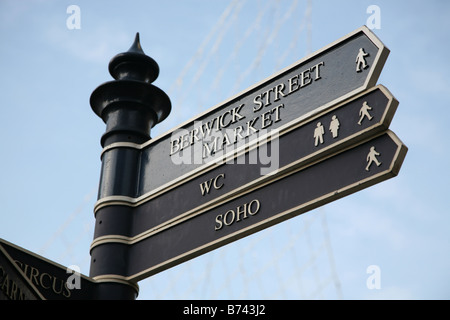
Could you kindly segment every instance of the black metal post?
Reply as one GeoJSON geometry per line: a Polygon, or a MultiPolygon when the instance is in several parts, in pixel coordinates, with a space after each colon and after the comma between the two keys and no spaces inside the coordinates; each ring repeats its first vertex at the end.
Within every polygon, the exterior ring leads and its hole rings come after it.
{"type": "MultiPolygon", "coordinates": [[[[102,157],[102,166],[99,187],[98,200],[115,196],[136,197],[139,175],[140,149],[135,147],[150,139],[150,129],[168,116],[171,110],[170,99],[163,91],[151,84],[159,76],[159,66],[153,59],[145,54],[141,47],[138,32],[134,42],[127,52],[121,53],[112,58],[109,64],[109,72],[115,80],[104,83],[94,90],[90,98],[90,103],[93,110],[106,124],[106,131],[100,140],[103,148],[102,157]]],[[[97,295],[98,299],[136,299],[138,292],[138,284],[127,281],[128,255],[129,245],[124,241],[117,241],[122,236],[127,236],[131,235],[132,213],[132,207],[112,204],[101,205],[95,214],[96,220],[93,245],[91,247],[91,261],[90,276],[99,282],[97,295]]]]}

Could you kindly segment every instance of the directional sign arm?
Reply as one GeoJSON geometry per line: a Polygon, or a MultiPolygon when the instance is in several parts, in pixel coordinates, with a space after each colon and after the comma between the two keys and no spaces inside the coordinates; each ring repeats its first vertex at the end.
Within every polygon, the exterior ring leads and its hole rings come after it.
{"type": "Polygon", "coordinates": [[[0,243],[0,300],[45,300],[44,296],[43,296],[32,282],[19,267],[0,243]]]}
{"type": "Polygon", "coordinates": [[[276,182],[267,185],[225,203],[213,209],[173,223],[170,227],[161,232],[156,231],[150,236],[132,245],[131,251],[129,280],[138,281],[146,277],[223,245],[332,201],[353,193],[397,175],[407,151],[406,147],[392,132],[388,132],[318,163],[306,166],[279,178],[276,182]],[[372,153],[372,147],[377,153],[372,153]]]}
{"type": "MultiPolygon", "coordinates": [[[[172,190],[134,203],[134,224],[132,236],[126,238],[128,242],[132,243],[152,232],[153,229],[161,229],[167,227],[174,220],[179,220],[193,212],[199,212],[207,208],[212,208],[232,197],[236,197],[256,187],[268,183],[279,175],[318,160],[324,159],[333,154],[387,129],[396,110],[398,102],[384,86],[379,85],[366,91],[311,118],[279,132],[275,131],[264,140],[248,151],[230,159],[223,163],[219,163],[192,179],[187,180],[172,190]],[[324,127],[321,143],[315,144],[314,133],[319,123],[324,127]],[[370,108],[361,119],[360,112],[365,106],[370,108]],[[271,153],[271,157],[266,156],[271,153]],[[158,215],[153,214],[158,211],[158,215]]],[[[104,243],[112,235],[106,234],[102,237],[100,226],[97,231],[99,235],[93,245],[104,243]]],[[[125,235],[120,235],[123,241],[125,235]]]]}
{"type": "MultiPolygon", "coordinates": [[[[304,120],[375,85],[390,50],[367,27],[363,26],[338,40],[306,57],[266,79],[186,122],[174,129],[141,145],[126,143],[115,143],[113,148],[134,148],[142,152],[141,165],[137,198],[128,198],[127,202],[132,202],[139,198],[155,192],[168,191],[178,184],[180,180],[195,176],[198,169],[208,168],[212,156],[217,161],[217,153],[222,151],[223,140],[219,143],[212,134],[216,132],[223,134],[228,131],[229,139],[224,141],[226,146],[236,146],[241,141],[253,136],[263,129],[279,129],[287,125],[304,120]],[[355,61],[361,47],[367,55],[361,58],[365,64],[365,68],[357,72],[355,61]]],[[[113,199],[124,200],[124,194],[112,194],[105,191],[100,194],[98,206],[113,199]]],[[[104,157],[113,149],[109,147],[102,152],[104,157]]]]}
{"type": "Polygon", "coordinates": [[[96,288],[97,284],[93,279],[79,273],[80,287],[72,289],[68,287],[67,282],[72,273],[68,273],[68,268],[30,251],[20,247],[3,239],[0,239],[0,245],[11,258],[19,268],[27,280],[31,282],[41,296],[49,300],[64,300],[68,299],[75,300],[84,299],[96,299],[96,288]]]}

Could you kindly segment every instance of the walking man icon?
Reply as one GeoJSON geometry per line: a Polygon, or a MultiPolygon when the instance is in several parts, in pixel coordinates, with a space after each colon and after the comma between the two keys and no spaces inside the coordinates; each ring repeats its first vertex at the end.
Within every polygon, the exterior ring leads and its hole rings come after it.
{"type": "Polygon", "coordinates": [[[368,66],[365,60],[365,57],[369,55],[369,54],[365,52],[363,48],[360,48],[358,54],[356,58],[356,72],[360,72],[363,70],[360,68],[362,64],[362,68],[364,69],[368,67],[368,66]]]}
{"type": "Polygon", "coordinates": [[[365,171],[369,171],[369,169],[372,163],[375,162],[378,168],[381,164],[376,157],[380,155],[381,154],[376,151],[374,146],[372,146],[366,158],[366,160],[368,163],[365,169],[367,170],[365,171]]]}
{"type": "Polygon", "coordinates": [[[363,122],[364,117],[366,117],[370,120],[369,121],[373,118],[369,113],[368,111],[373,109],[367,104],[367,101],[364,101],[363,105],[360,110],[359,112],[360,118],[358,122],[359,125],[361,125],[362,120],[363,122]]]}

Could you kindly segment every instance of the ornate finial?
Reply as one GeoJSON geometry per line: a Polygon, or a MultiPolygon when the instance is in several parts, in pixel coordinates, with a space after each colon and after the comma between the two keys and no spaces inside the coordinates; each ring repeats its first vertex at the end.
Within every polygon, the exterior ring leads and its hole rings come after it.
{"type": "Polygon", "coordinates": [[[134,42],[128,51],[129,52],[133,52],[143,54],[145,54],[142,48],[140,43],[140,39],[139,32],[137,32],[135,38],[134,42]]]}
{"type": "Polygon", "coordinates": [[[121,53],[112,58],[109,65],[109,73],[117,80],[121,79],[126,80],[128,79],[148,82],[150,83],[156,80],[159,74],[159,67],[155,60],[145,54],[141,47],[139,33],[137,33],[133,44],[127,52],[121,53]]]}
{"type": "Polygon", "coordinates": [[[97,87],[91,95],[90,101],[93,111],[107,123],[107,130],[103,136],[101,142],[103,146],[116,142],[123,141],[138,143],[142,143],[150,139],[150,128],[162,121],[168,116],[171,110],[171,103],[169,98],[162,90],[151,84],[159,76],[159,66],[153,59],[145,54],[140,44],[139,33],[137,33],[133,44],[128,51],[119,54],[112,58],[109,64],[109,71],[115,80],[107,82],[97,87]]]}

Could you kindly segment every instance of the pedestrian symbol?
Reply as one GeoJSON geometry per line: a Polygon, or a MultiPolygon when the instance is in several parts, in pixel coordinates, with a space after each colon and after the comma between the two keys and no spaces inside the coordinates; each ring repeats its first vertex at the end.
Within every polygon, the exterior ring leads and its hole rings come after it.
{"type": "Polygon", "coordinates": [[[321,144],[325,141],[323,141],[324,129],[323,124],[322,126],[321,122],[318,122],[314,131],[315,145],[317,147],[320,142],[321,144]]]}
{"type": "Polygon", "coordinates": [[[369,121],[373,118],[369,113],[368,111],[373,109],[367,104],[367,101],[364,101],[363,105],[360,110],[359,112],[360,118],[358,122],[358,123],[360,126],[363,120],[365,116],[366,117],[367,117],[369,121]]]}
{"type": "Polygon", "coordinates": [[[377,167],[381,165],[381,163],[376,157],[380,155],[380,153],[376,151],[374,146],[372,146],[366,158],[366,160],[368,163],[365,169],[367,170],[365,171],[369,171],[369,169],[372,163],[375,162],[375,163],[377,166],[377,167]]]}
{"type": "Polygon", "coordinates": [[[361,72],[362,70],[363,69],[367,68],[368,66],[365,60],[365,57],[369,55],[369,54],[365,52],[363,48],[360,48],[358,54],[356,58],[356,72],[361,72]],[[362,66],[362,69],[361,68],[362,66]]]}

